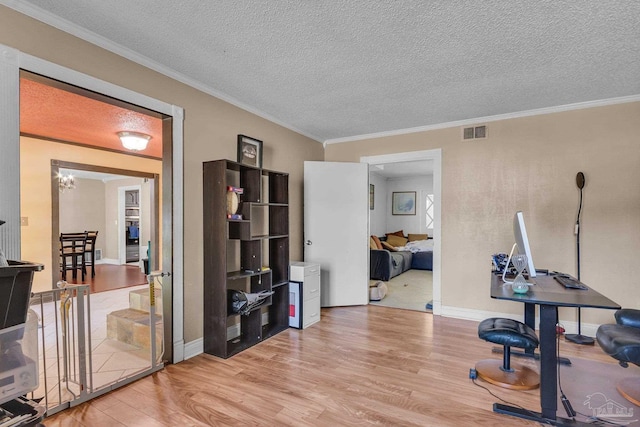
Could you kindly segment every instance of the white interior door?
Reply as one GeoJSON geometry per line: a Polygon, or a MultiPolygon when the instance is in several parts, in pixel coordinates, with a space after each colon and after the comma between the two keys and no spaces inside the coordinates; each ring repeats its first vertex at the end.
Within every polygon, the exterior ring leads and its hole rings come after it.
{"type": "Polygon", "coordinates": [[[304,256],[306,262],[313,262],[321,264],[321,303],[322,307],[356,305],[368,304],[369,249],[368,251],[368,218],[369,214],[368,195],[368,165],[364,163],[306,162],[304,164],[304,233],[305,237],[304,256]]]}

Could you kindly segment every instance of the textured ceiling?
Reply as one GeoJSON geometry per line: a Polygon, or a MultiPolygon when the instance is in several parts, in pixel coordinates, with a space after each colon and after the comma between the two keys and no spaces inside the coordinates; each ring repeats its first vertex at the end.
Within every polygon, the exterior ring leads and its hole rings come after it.
{"type": "Polygon", "coordinates": [[[288,0],[269,2],[228,0],[205,2],[138,0],[134,2],[122,0],[1,1],[9,6],[124,55],[320,141],[399,130],[543,108],[640,94],[640,2],[604,0],[470,1],[310,1],[288,0]]]}
{"type": "Polygon", "coordinates": [[[45,79],[38,77],[39,82],[23,77],[20,81],[20,132],[25,134],[57,140],[133,154],[162,158],[162,122],[159,118],[97,100],[87,96],[61,89],[66,86],[53,81],[48,82],[60,87],[52,87],[45,79]],[[146,149],[141,151],[132,152],[123,148],[117,134],[121,131],[132,131],[141,132],[152,136],[146,149]]]}

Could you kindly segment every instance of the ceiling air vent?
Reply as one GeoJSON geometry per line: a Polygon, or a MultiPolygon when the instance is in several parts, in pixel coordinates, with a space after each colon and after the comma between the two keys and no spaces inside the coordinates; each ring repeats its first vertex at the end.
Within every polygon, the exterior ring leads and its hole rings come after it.
{"type": "Polygon", "coordinates": [[[487,128],[485,125],[480,126],[463,128],[463,141],[467,140],[478,139],[483,139],[487,137],[487,128]]]}
{"type": "Polygon", "coordinates": [[[463,128],[463,140],[469,140],[474,139],[474,129],[473,127],[463,128]]]}

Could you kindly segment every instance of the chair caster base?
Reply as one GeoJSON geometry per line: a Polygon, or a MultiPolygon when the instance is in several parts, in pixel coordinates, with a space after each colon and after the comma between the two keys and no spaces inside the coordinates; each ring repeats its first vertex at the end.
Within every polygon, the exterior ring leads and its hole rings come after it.
{"type": "Polygon", "coordinates": [[[475,367],[478,377],[494,385],[510,389],[519,390],[529,390],[538,388],[540,384],[540,379],[539,375],[535,370],[523,365],[511,363],[511,372],[505,371],[501,360],[493,359],[486,359],[477,362],[475,367]]]}
{"type": "Polygon", "coordinates": [[[640,407],[640,378],[636,377],[631,378],[626,378],[617,383],[617,388],[618,392],[625,398],[632,403],[640,407]]]}

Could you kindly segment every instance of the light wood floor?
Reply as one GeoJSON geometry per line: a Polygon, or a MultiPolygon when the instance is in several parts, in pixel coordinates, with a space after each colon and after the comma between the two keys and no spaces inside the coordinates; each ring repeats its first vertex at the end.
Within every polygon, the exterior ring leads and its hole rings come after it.
{"type": "MultiPolygon", "coordinates": [[[[45,420],[46,426],[247,426],[340,426],[363,425],[415,426],[472,426],[539,425],[533,422],[493,413],[492,406],[497,400],[468,379],[469,370],[477,360],[502,356],[491,353],[492,344],[477,339],[477,322],[445,318],[425,313],[369,305],[365,306],[323,309],[321,322],[305,330],[290,329],[227,360],[203,354],[178,364],[168,366],[162,371],[45,420]]],[[[561,339],[562,356],[583,358],[614,364],[597,346],[588,347],[567,343],[561,339]]],[[[539,391],[515,391],[489,386],[493,392],[505,399],[539,411],[539,391]]]]}

